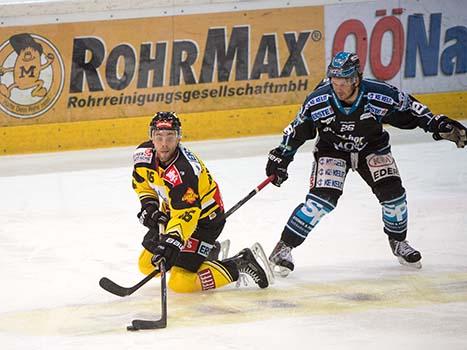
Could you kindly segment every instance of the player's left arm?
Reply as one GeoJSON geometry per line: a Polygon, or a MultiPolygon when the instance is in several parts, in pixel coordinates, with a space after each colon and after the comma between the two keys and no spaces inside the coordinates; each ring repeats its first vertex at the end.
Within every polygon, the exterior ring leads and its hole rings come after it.
{"type": "Polygon", "coordinates": [[[182,183],[172,188],[169,193],[170,201],[170,217],[166,227],[165,232],[160,234],[158,243],[153,252],[152,263],[156,267],[161,258],[165,259],[166,268],[169,269],[174,265],[177,258],[185,243],[191,236],[194,232],[198,224],[201,210],[200,200],[196,186],[188,182],[189,183],[182,183]]]}
{"type": "Polygon", "coordinates": [[[428,132],[430,132],[435,140],[440,140],[444,139],[456,143],[458,148],[463,148],[467,143],[467,128],[462,124],[444,115],[434,115],[428,107],[420,102],[411,95],[400,92],[398,104],[395,111],[384,119],[384,122],[402,129],[412,129],[419,127],[428,132]]]}

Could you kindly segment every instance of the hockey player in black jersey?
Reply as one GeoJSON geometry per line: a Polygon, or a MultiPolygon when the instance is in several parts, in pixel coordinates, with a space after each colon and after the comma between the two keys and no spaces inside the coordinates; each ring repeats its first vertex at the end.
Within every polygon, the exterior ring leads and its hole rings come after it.
{"type": "Polygon", "coordinates": [[[268,259],[284,277],[294,268],[291,250],[302,244],[310,232],[318,223],[323,216],[329,213],[335,208],[342,193],[346,175],[350,169],[357,172],[371,188],[381,205],[384,230],[388,237],[390,248],[401,264],[421,268],[421,254],[406,242],[408,218],[406,196],[396,164],[391,152],[388,133],[383,129],[383,124],[388,124],[401,129],[412,129],[419,127],[432,134],[435,140],[445,139],[453,142],[461,149],[467,144],[466,128],[462,124],[443,115],[433,115],[429,109],[410,95],[386,83],[370,79],[363,79],[358,56],[354,53],[340,52],[331,61],[327,70],[327,77],[313,92],[308,95],[296,117],[285,129],[282,141],[278,147],[270,151],[266,168],[266,174],[276,176],[273,182],[277,187],[288,178],[287,168],[299,147],[306,141],[318,137],[314,151],[314,162],[310,182],[310,188],[304,203],[299,204],[293,211],[284,228],[280,239],[268,259]]]}

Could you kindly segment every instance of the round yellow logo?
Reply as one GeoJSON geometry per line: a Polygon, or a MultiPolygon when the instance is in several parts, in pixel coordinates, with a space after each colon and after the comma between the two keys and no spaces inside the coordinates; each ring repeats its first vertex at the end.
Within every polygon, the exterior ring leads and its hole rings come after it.
{"type": "Polygon", "coordinates": [[[41,115],[50,109],[58,99],[63,89],[64,83],[64,64],[59,52],[55,46],[48,40],[38,35],[26,33],[20,33],[12,36],[0,46],[0,109],[10,116],[23,119],[36,117],[41,115]]]}

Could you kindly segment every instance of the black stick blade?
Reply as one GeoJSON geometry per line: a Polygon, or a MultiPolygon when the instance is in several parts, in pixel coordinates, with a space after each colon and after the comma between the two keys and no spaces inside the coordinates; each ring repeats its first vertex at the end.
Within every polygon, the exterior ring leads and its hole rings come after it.
{"type": "Polygon", "coordinates": [[[124,297],[130,294],[131,294],[131,288],[126,288],[119,285],[112,281],[106,277],[104,277],[100,279],[99,284],[103,289],[115,295],[122,297],[124,297]]]}
{"type": "Polygon", "coordinates": [[[132,321],[132,325],[127,327],[127,330],[131,331],[144,330],[160,329],[168,327],[167,326],[167,320],[163,318],[159,319],[161,320],[134,320],[132,321]]]}
{"type": "Polygon", "coordinates": [[[131,287],[123,287],[117,284],[109,279],[105,277],[101,278],[99,284],[103,289],[115,295],[122,297],[128,296],[132,294],[144,285],[159,273],[159,269],[156,268],[148,275],[138,283],[131,287]]]}

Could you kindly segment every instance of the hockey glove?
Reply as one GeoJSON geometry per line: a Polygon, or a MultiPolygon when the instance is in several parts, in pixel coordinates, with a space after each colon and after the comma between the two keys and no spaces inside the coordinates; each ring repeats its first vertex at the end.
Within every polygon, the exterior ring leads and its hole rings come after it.
{"type": "Polygon", "coordinates": [[[280,150],[277,147],[269,152],[268,159],[266,167],[266,175],[269,176],[273,175],[276,177],[271,181],[275,186],[280,187],[283,182],[287,180],[288,177],[287,168],[290,163],[294,158],[289,156],[289,157],[282,155],[280,150]]]}
{"type": "Polygon", "coordinates": [[[159,228],[151,228],[153,229],[149,229],[149,230],[145,235],[142,242],[142,245],[145,249],[154,254],[155,250],[158,245],[160,241],[160,235],[159,228]]]}
{"type": "Polygon", "coordinates": [[[433,139],[438,140],[445,139],[456,143],[458,148],[463,148],[467,143],[467,128],[462,124],[443,115],[437,115],[436,119],[440,120],[437,125],[433,134],[433,139]]]}
{"type": "Polygon", "coordinates": [[[137,216],[141,224],[145,226],[150,229],[159,229],[159,224],[163,224],[164,228],[169,220],[169,217],[165,213],[160,211],[156,205],[146,205],[137,215],[137,216]]]}
{"type": "Polygon", "coordinates": [[[160,235],[160,240],[158,244],[155,248],[153,254],[154,254],[150,262],[156,267],[158,267],[161,259],[165,259],[165,266],[168,271],[174,264],[184,244],[182,240],[178,234],[170,234],[166,234],[160,235]]]}

